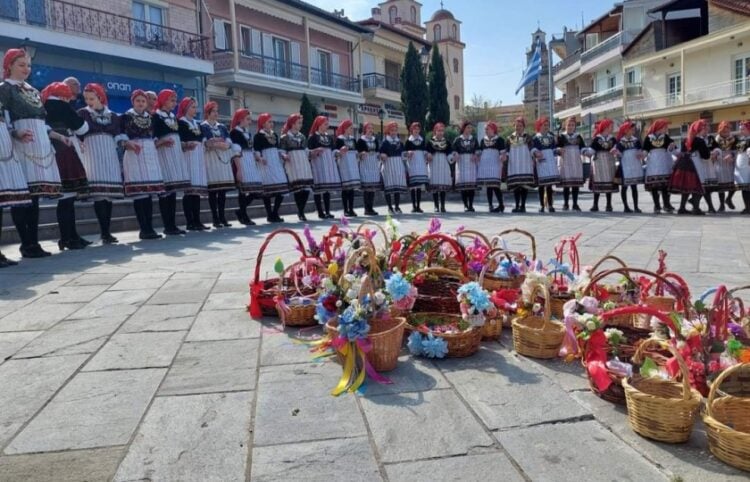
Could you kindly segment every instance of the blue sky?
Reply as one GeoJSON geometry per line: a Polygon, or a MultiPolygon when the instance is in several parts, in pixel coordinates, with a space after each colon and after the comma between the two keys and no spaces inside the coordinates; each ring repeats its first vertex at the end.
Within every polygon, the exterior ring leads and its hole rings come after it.
{"type": "MultiPolygon", "coordinates": [[[[562,0],[527,0],[522,2],[503,0],[445,0],[444,5],[462,22],[461,29],[462,40],[466,43],[465,58],[465,95],[468,102],[476,94],[493,101],[501,101],[504,105],[520,103],[522,99],[514,94],[525,64],[525,50],[531,45],[531,33],[536,30],[538,24],[548,35],[548,40],[552,34],[561,34],[563,27],[580,28],[582,12],[585,25],[605,13],[614,3],[604,0],[578,0],[574,2],[562,0]]],[[[343,7],[347,16],[354,21],[370,17],[370,8],[377,5],[377,0],[307,0],[311,3],[327,10],[343,7]]],[[[429,19],[433,12],[440,8],[440,0],[421,0],[423,20],[429,19]]]]}

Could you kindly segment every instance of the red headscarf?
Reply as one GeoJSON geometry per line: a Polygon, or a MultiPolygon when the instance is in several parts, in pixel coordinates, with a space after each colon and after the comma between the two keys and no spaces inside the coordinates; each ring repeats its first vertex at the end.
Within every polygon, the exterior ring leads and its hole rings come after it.
{"type": "Polygon", "coordinates": [[[516,123],[521,122],[523,125],[525,129],[526,126],[526,121],[524,117],[519,116],[519,117],[516,118],[514,122],[516,123]]]}
{"type": "Polygon", "coordinates": [[[72,91],[68,85],[61,82],[53,82],[44,88],[41,93],[41,98],[42,102],[46,102],[50,96],[57,97],[63,99],[68,99],[73,97],[72,91]]]}
{"type": "Polygon", "coordinates": [[[496,123],[492,121],[491,121],[486,124],[486,128],[487,128],[491,129],[496,135],[498,132],[498,127],[496,123]]]}
{"type": "Polygon", "coordinates": [[[535,122],[535,131],[537,132],[541,132],[542,127],[545,122],[549,122],[549,118],[545,116],[538,118],[535,122]]]}
{"type": "Polygon", "coordinates": [[[409,127],[409,131],[410,133],[416,128],[422,129],[421,128],[421,124],[418,122],[412,122],[409,127]]]}
{"type": "Polygon", "coordinates": [[[616,138],[618,141],[622,139],[629,131],[631,129],[636,125],[631,121],[624,121],[620,126],[617,133],[616,138]]]}
{"type": "Polygon", "coordinates": [[[328,121],[328,118],[325,116],[317,116],[314,120],[310,130],[309,135],[312,135],[318,132],[319,129],[322,124],[328,121]]]}
{"type": "Polygon", "coordinates": [[[398,123],[395,121],[390,121],[386,126],[386,134],[387,134],[394,128],[398,129],[398,123]]]}
{"type": "Polygon", "coordinates": [[[175,97],[176,100],[177,95],[175,91],[170,89],[164,89],[159,92],[154,108],[160,110],[168,102],[171,97],[175,97]]]}
{"type": "Polygon", "coordinates": [[[666,119],[656,119],[651,125],[648,131],[647,135],[652,135],[670,125],[670,121],[666,119]]]}
{"type": "Polygon", "coordinates": [[[294,113],[289,116],[286,121],[282,129],[282,134],[284,134],[291,130],[295,123],[302,119],[302,115],[299,113],[294,113]]]}
{"type": "Polygon", "coordinates": [[[19,58],[27,56],[26,50],[20,49],[8,49],[4,55],[3,62],[3,74],[4,78],[8,78],[10,75],[10,68],[13,63],[19,58]]]}
{"type": "Polygon", "coordinates": [[[203,110],[204,119],[207,119],[209,114],[214,110],[218,109],[218,105],[217,103],[213,101],[209,101],[204,105],[203,110]]]}
{"type": "Polygon", "coordinates": [[[244,118],[250,115],[250,111],[245,108],[241,108],[236,110],[232,118],[230,125],[230,129],[234,129],[236,127],[241,123],[244,118]]]}
{"type": "Polygon", "coordinates": [[[348,119],[345,120],[339,125],[336,131],[336,136],[340,136],[344,135],[347,129],[353,125],[352,121],[348,119]]]}
{"type": "Polygon", "coordinates": [[[695,121],[690,125],[685,143],[687,149],[689,152],[692,148],[692,144],[694,139],[705,126],[707,122],[703,119],[695,121]]]}
{"type": "Polygon", "coordinates": [[[272,118],[271,114],[267,113],[262,113],[257,117],[258,130],[260,130],[264,129],[264,125],[268,122],[272,120],[272,118]]]}
{"type": "Polygon", "coordinates": [[[192,104],[196,102],[192,97],[184,97],[180,102],[178,106],[177,113],[176,115],[178,119],[184,117],[192,104]]]}
{"type": "Polygon", "coordinates": [[[94,93],[102,104],[103,105],[108,105],[108,100],[105,89],[102,85],[95,83],[89,83],[84,86],[83,92],[90,92],[94,93]]]}
{"type": "Polygon", "coordinates": [[[137,89],[131,93],[131,97],[130,98],[132,104],[136,97],[142,96],[147,99],[148,99],[147,95],[146,94],[142,89],[137,89]]]}
{"type": "Polygon", "coordinates": [[[717,133],[721,133],[721,131],[727,128],[730,128],[731,130],[731,127],[728,121],[721,121],[718,126],[717,131],[717,133]]]}
{"type": "Polygon", "coordinates": [[[597,122],[595,130],[593,134],[595,136],[597,136],[601,134],[607,129],[613,126],[613,121],[610,119],[605,118],[597,122]]]}

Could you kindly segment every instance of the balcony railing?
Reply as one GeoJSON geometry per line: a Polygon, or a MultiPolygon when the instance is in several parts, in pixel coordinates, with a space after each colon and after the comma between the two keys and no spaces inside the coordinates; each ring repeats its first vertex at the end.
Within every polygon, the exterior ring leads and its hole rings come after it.
{"type": "Polygon", "coordinates": [[[367,73],[363,75],[363,83],[365,89],[372,88],[383,88],[390,91],[397,92],[401,91],[400,79],[396,77],[392,77],[377,73],[367,73]]]}
{"type": "Polygon", "coordinates": [[[634,84],[626,86],[626,93],[628,98],[636,97],[640,97],[643,95],[643,91],[642,84],[634,84]]]}
{"type": "Polygon", "coordinates": [[[351,92],[360,93],[360,83],[358,78],[333,73],[327,70],[315,68],[311,68],[310,73],[311,77],[309,81],[313,84],[351,92]]]}
{"type": "Polygon", "coordinates": [[[584,64],[591,61],[597,57],[622,46],[628,45],[634,39],[634,34],[629,31],[621,31],[596,45],[590,49],[585,51],[581,55],[581,63],[584,64]]]}
{"type": "Polygon", "coordinates": [[[240,69],[275,77],[283,78],[303,82],[307,82],[307,66],[300,64],[265,56],[257,55],[249,55],[241,54],[239,58],[239,65],[240,69]]]}
{"type": "Polygon", "coordinates": [[[623,89],[622,84],[591,95],[581,98],[581,107],[586,108],[612,101],[622,97],[623,93],[623,89]]]}
{"type": "Polygon", "coordinates": [[[202,59],[209,59],[208,38],[197,34],[104,11],[59,0],[0,0],[0,18],[6,20],[45,28],[51,30],[162,51],[178,55],[202,59]]]}
{"type": "Polygon", "coordinates": [[[683,105],[681,93],[674,93],[635,100],[626,104],[626,114],[634,114],[680,106],[723,101],[728,103],[737,102],[747,102],[750,98],[750,77],[745,79],[733,80],[685,90],[683,105]]]}
{"type": "Polygon", "coordinates": [[[557,74],[558,72],[567,68],[577,62],[581,60],[581,52],[577,51],[563,59],[559,62],[553,66],[553,75],[557,74]]]}

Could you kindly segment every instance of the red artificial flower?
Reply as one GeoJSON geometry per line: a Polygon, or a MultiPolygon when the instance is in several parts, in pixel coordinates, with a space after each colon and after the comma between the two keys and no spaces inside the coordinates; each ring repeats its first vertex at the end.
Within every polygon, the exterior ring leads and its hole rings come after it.
{"type": "Polygon", "coordinates": [[[326,297],[325,298],[322,303],[325,309],[330,312],[335,312],[337,307],[336,306],[337,300],[338,302],[338,297],[334,295],[330,295],[326,297]]]}

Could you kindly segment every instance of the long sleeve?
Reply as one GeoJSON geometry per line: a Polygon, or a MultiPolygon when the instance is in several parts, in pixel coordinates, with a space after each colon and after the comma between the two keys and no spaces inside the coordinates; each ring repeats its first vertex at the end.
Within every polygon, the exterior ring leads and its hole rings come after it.
{"type": "Polygon", "coordinates": [[[368,147],[367,142],[361,138],[357,140],[356,146],[357,152],[361,153],[369,151],[368,147]]]}
{"type": "Polygon", "coordinates": [[[698,152],[699,156],[703,159],[709,159],[711,156],[711,150],[707,144],[705,140],[699,137],[697,137],[693,140],[692,145],[691,152],[698,152]]]}

